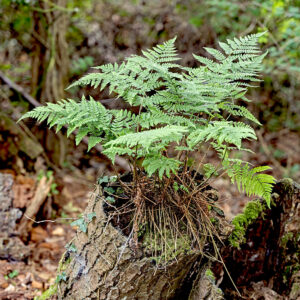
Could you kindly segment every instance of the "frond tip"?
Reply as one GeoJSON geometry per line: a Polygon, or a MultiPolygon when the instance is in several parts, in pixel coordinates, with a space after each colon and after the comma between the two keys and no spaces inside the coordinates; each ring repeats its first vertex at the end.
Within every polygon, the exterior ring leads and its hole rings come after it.
{"type": "Polygon", "coordinates": [[[269,166],[262,166],[251,169],[248,164],[242,165],[239,161],[232,166],[228,170],[228,174],[232,181],[232,183],[236,183],[239,191],[244,191],[248,196],[255,195],[263,198],[266,202],[269,208],[270,207],[272,188],[276,181],[274,177],[270,175],[266,174],[258,174],[265,171],[271,169],[269,166]]]}

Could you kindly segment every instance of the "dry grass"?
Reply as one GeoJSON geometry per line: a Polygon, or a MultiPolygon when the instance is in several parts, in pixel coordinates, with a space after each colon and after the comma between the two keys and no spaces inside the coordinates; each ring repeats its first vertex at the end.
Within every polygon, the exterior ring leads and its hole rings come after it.
{"type": "Polygon", "coordinates": [[[134,251],[142,250],[144,254],[154,259],[157,265],[165,265],[169,262],[175,260],[180,253],[186,253],[197,252],[206,255],[205,246],[210,248],[209,254],[217,260],[218,256],[216,242],[221,240],[219,236],[222,216],[218,215],[219,210],[216,204],[217,196],[201,175],[194,171],[183,170],[176,175],[161,180],[157,177],[147,177],[144,173],[137,174],[134,179],[131,175],[126,175],[113,183],[107,185],[115,190],[113,192],[104,187],[104,197],[115,197],[115,203],[110,203],[106,200],[105,208],[115,226],[120,228],[127,236],[131,236],[129,244],[134,251]]]}

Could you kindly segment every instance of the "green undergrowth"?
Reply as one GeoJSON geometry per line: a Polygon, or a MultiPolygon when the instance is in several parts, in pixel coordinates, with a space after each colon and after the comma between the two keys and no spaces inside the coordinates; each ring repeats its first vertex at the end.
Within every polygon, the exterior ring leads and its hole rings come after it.
{"type": "Polygon", "coordinates": [[[266,206],[266,205],[259,200],[256,200],[249,202],[246,206],[242,214],[239,214],[233,219],[232,224],[234,225],[234,229],[232,233],[229,238],[229,241],[232,246],[239,248],[241,244],[245,242],[245,236],[247,228],[247,227],[255,221],[267,207],[266,206]]]}

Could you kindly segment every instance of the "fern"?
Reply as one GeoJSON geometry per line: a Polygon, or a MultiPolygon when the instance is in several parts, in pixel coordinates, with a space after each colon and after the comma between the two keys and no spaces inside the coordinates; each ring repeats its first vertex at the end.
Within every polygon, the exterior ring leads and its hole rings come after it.
{"type": "Polygon", "coordinates": [[[228,112],[232,115],[234,116],[238,116],[243,117],[259,125],[261,125],[261,124],[251,112],[246,108],[242,106],[237,105],[230,103],[222,103],[219,107],[224,110],[228,112]]]}
{"type": "Polygon", "coordinates": [[[275,180],[273,176],[266,174],[259,174],[262,172],[271,169],[269,166],[262,166],[250,169],[249,164],[242,165],[240,161],[231,166],[228,170],[228,174],[232,181],[232,183],[236,183],[239,191],[244,191],[248,196],[255,195],[259,196],[265,199],[266,202],[269,208],[270,206],[272,187],[275,182],[275,180]]]}
{"type": "MultiPolygon", "coordinates": [[[[83,97],[79,103],[71,99],[61,101],[56,104],[50,103],[25,114],[21,119],[29,117],[37,119],[40,123],[46,119],[49,127],[56,126],[57,131],[66,125],[68,136],[75,131],[77,145],[86,135],[89,140],[88,150],[101,142],[104,149],[103,153],[114,162],[116,155],[126,156],[135,162],[135,167],[151,176],[156,174],[160,180],[178,172],[183,162],[179,159],[183,152],[187,155],[201,148],[202,143],[209,143],[219,154],[224,167],[233,182],[237,183],[239,189],[249,195],[255,194],[264,198],[269,205],[272,185],[275,181],[271,175],[261,174],[267,167],[261,167],[250,169],[248,165],[228,158],[232,150],[249,151],[241,146],[244,139],[256,139],[255,132],[250,125],[229,118],[233,117],[242,117],[260,126],[259,121],[244,107],[237,104],[237,100],[249,101],[245,95],[252,83],[260,80],[261,63],[265,55],[260,52],[257,41],[262,34],[255,34],[219,43],[221,50],[205,48],[210,57],[193,56],[200,63],[196,68],[183,67],[177,63],[179,59],[175,46],[175,38],[153,48],[142,52],[142,56],[133,55],[120,64],[108,64],[96,67],[94,72],[84,76],[69,87],[89,85],[100,90],[106,89],[121,98],[130,105],[139,107],[139,113],[135,114],[127,110],[109,110],[92,98],[88,100],[83,97]],[[175,143],[178,159],[167,157],[168,146],[175,143]],[[136,164],[137,160],[141,160],[142,164],[136,164]],[[224,111],[227,115],[225,119],[224,111]]],[[[217,168],[207,163],[203,170],[208,177],[217,174],[217,168]]]]}
{"type": "Polygon", "coordinates": [[[90,100],[86,100],[83,96],[81,102],[78,103],[73,100],[62,100],[56,104],[51,103],[47,103],[47,105],[38,107],[24,115],[20,120],[29,117],[37,119],[37,121],[41,122],[47,119],[47,122],[50,128],[56,125],[56,133],[66,124],[68,127],[67,134],[68,136],[78,128],[79,130],[76,137],[76,145],[83,139],[83,137],[89,134],[93,135],[90,148],[96,145],[95,141],[96,141],[95,137],[98,137],[98,141],[100,141],[100,137],[102,133],[109,131],[112,118],[112,114],[99,102],[97,102],[90,96],[90,100]]]}
{"type": "Polygon", "coordinates": [[[123,145],[126,147],[131,148],[140,146],[144,148],[149,151],[151,151],[151,144],[159,142],[161,146],[167,145],[171,142],[179,142],[182,138],[183,134],[188,130],[184,127],[178,126],[167,126],[162,128],[149,130],[136,133],[132,133],[121,136],[105,144],[106,147],[110,147],[123,145]]]}
{"type": "Polygon", "coordinates": [[[188,137],[188,142],[190,146],[194,147],[200,142],[204,141],[208,141],[211,139],[215,140],[219,145],[223,144],[224,142],[230,144],[234,144],[240,150],[242,143],[242,139],[257,139],[254,130],[250,126],[243,123],[238,122],[220,121],[216,121],[204,127],[198,129],[192,132],[188,137]]]}
{"type": "Polygon", "coordinates": [[[161,155],[153,155],[145,158],[143,162],[143,166],[150,177],[153,173],[158,172],[159,177],[161,180],[164,174],[165,172],[168,178],[169,176],[170,178],[170,172],[177,173],[177,171],[179,167],[182,163],[179,161],[175,159],[166,157],[161,155]]]}

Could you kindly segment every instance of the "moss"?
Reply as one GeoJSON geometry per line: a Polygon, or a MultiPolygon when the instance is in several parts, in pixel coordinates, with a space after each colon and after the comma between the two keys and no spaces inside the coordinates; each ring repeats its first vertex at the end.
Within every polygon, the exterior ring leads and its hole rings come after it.
{"type": "Polygon", "coordinates": [[[249,202],[246,206],[242,214],[237,215],[233,220],[232,223],[234,225],[234,229],[232,233],[229,238],[229,241],[232,246],[239,248],[240,244],[244,242],[245,242],[245,234],[248,226],[254,222],[261,214],[266,208],[266,206],[258,200],[254,200],[254,201],[249,202]]]}
{"type": "Polygon", "coordinates": [[[34,300],[45,300],[50,299],[50,297],[54,296],[57,292],[57,283],[56,283],[52,285],[41,295],[42,296],[36,297],[35,296],[34,300]]]}
{"type": "Polygon", "coordinates": [[[295,185],[296,187],[300,188],[300,186],[298,187],[298,184],[294,182],[291,178],[285,178],[280,181],[280,182],[283,186],[284,191],[289,195],[290,198],[294,193],[295,185]]]}
{"type": "Polygon", "coordinates": [[[205,276],[209,278],[212,282],[215,282],[215,277],[212,271],[210,270],[212,269],[206,269],[205,274],[205,276]]]}
{"type": "Polygon", "coordinates": [[[185,237],[181,236],[174,240],[174,237],[169,230],[166,229],[166,232],[161,235],[155,237],[148,232],[148,231],[144,234],[142,243],[144,248],[152,253],[150,259],[156,262],[156,263],[167,262],[171,260],[176,258],[179,254],[183,253],[187,254],[191,252],[191,242],[187,236],[185,237]]]}
{"type": "Polygon", "coordinates": [[[300,233],[295,234],[292,232],[287,232],[281,239],[281,244],[280,242],[282,256],[285,258],[285,266],[283,274],[283,279],[284,283],[288,283],[293,276],[299,272],[300,268],[300,263],[299,259],[300,255],[300,246],[299,241],[300,233]]]}
{"type": "Polygon", "coordinates": [[[281,241],[281,247],[286,248],[288,242],[293,239],[293,233],[291,232],[286,233],[282,238],[281,241]]]}
{"type": "Polygon", "coordinates": [[[285,178],[280,181],[284,186],[285,190],[289,190],[293,188],[294,182],[291,178],[285,178]]]}

